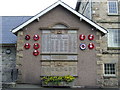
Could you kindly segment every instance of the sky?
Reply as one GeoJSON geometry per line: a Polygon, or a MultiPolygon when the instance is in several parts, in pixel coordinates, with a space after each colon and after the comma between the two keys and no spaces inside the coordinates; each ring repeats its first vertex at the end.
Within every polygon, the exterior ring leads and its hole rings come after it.
{"type": "MultiPolygon", "coordinates": [[[[59,0],[0,0],[0,16],[31,16],[35,15],[46,8],[51,5],[57,1],[59,0]]],[[[63,2],[67,4],[73,8],[75,8],[77,1],[78,0],[62,0],[63,2]]]]}

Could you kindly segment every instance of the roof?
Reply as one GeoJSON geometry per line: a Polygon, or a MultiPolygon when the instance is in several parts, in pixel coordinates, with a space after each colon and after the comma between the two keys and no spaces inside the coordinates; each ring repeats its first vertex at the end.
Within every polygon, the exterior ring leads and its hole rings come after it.
{"type": "Polygon", "coordinates": [[[104,33],[107,33],[107,30],[103,28],[94,22],[89,19],[78,12],[66,4],[64,3],[60,0],[58,1],[49,7],[44,10],[33,17],[29,19],[29,20],[22,24],[12,30],[11,29],[12,33],[16,33],[17,32],[21,29],[25,27],[25,26],[29,24],[40,17],[45,14],[59,5],[63,6],[65,8],[80,18],[84,20],[93,26],[97,29],[104,33]]]}
{"type": "Polygon", "coordinates": [[[5,44],[15,44],[17,40],[15,39],[17,39],[16,35],[15,35],[11,32],[9,31],[12,29],[16,27],[30,18],[32,16],[2,16],[0,21],[3,21],[1,23],[2,27],[1,30],[2,28],[2,33],[0,35],[2,37],[2,41],[1,39],[0,43],[5,44]]]}

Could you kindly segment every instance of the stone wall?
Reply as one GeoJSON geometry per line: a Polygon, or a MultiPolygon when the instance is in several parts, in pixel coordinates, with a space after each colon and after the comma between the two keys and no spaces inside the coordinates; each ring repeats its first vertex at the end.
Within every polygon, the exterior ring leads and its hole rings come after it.
{"type": "Polygon", "coordinates": [[[0,88],[2,88],[2,47],[0,45],[0,88]]]}
{"type": "Polygon", "coordinates": [[[120,24],[118,18],[119,20],[119,14],[117,15],[108,15],[108,7],[107,0],[103,1],[105,2],[96,2],[92,3],[92,20],[96,22],[98,22],[96,23],[102,26],[107,29],[110,28],[118,28],[118,27],[120,24]]]}
{"type": "MultiPolygon", "coordinates": [[[[92,2],[92,5],[91,3],[90,5],[91,2],[86,1],[85,3],[84,0],[80,0],[83,2],[80,4],[79,11],[79,12],[89,18],[90,17],[91,17],[91,18],[93,21],[107,29],[110,28],[118,28],[120,25],[119,17],[120,13],[120,9],[119,12],[119,14],[117,15],[108,15],[108,5],[107,0],[104,0],[104,2],[98,2],[100,1],[96,2],[92,2]],[[91,8],[92,7],[92,9],[89,9],[92,11],[88,11],[87,7],[91,8]],[[89,15],[90,15],[92,16],[88,16],[89,15]],[[89,6],[91,5],[91,7],[89,6]]],[[[119,7],[117,8],[120,8],[120,0],[118,0],[119,4],[119,7]]]]}
{"type": "Polygon", "coordinates": [[[118,85],[118,58],[119,54],[117,53],[120,53],[120,51],[118,50],[108,50],[107,47],[107,37],[105,36],[100,38],[102,39],[96,42],[100,44],[100,47],[95,48],[99,51],[99,54],[97,54],[97,57],[99,57],[99,61],[97,61],[97,73],[98,77],[97,81],[98,85],[100,85],[102,87],[117,87],[118,85]],[[116,76],[110,77],[112,76],[108,77],[110,76],[104,76],[104,64],[106,63],[115,63],[116,72],[116,76]]]}
{"type": "Polygon", "coordinates": [[[16,62],[16,50],[15,45],[10,46],[12,45],[7,46],[9,45],[5,46],[3,46],[2,49],[2,82],[4,83],[8,83],[16,81],[15,80],[13,73],[15,73],[13,71],[15,70],[16,64],[15,66],[16,62]],[[10,49],[11,53],[7,52],[7,49],[9,51],[10,49]]]}
{"type": "Polygon", "coordinates": [[[16,57],[16,67],[18,70],[18,74],[17,83],[20,83],[21,81],[22,75],[21,71],[22,63],[21,65],[21,60],[23,57],[23,52],[22,54],[23,48],[24,39],[23,41],[21,38],[22,35],[23,37],[23,31],[19,31],[17,35],[18,35],[17,45],[17,49],[16,52],[17,50],[16,57]]]}
{"type": "MultiPolygon", "coordinates": [[[[117,87],[118,85],[118,57],[120,53],[120,51],[118,50],[108,50],[107,36],[106,34],[103,38],[102,36],[100,43],[99,41],[100,45],[100,54],[99,59],[101,60],[97,62],[98,66],[99,67],[97,72],[99,73],[98,76],[98,81],[97,79],[98,84],[104,87],[117,87]],[[104,70],[103,65],[106,63],[115,63],[116,65],[116,76],[114,77],[105,77],[104,74],[104,70]]],[[[103,2],[98,2],[91,4],[93,5],[92,8],[93,6],[92,10],[95,12],[92,16],[94,21],[98,23],[100,25],[107,29],[110,28],[119,28],[119,15],[113,16],[108,15],[108,8],[107,1],[103,2]]]]}

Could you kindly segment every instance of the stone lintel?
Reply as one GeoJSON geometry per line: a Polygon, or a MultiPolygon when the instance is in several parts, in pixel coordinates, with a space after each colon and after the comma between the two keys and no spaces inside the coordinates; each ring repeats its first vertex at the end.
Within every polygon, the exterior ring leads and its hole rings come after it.
{"type": "Polygon", "coordinates": [[[96,43],[100,44],[101,42],[102,44],[102,40],[96,40],[96,43]]]}
{"type": "Polygon", "coordinates": [[[101,57],[103,55],[101,54],[96,54],[97,57],[101,57]]]}
{"type": "Polygon", "coordinates": [[[102,49],[100,47],[96,47],[96,50],[100,51],[98,50],[102,49]]]}
{"type": "Polygon", "coordinates": [[[103,64],[103,62],[101,61],[97,61],[97,64],[103,64]]]}
{"type": "Polygon", "coordinates": [[[103,70],[97,70],[97,75],[102,75],[103,74],[103,70]]]}
{"type": "Polygon", "coordinates": [[[19,31],[18,34],[18,36],[22,36],[23,35],[23,31],[19,31]]]}

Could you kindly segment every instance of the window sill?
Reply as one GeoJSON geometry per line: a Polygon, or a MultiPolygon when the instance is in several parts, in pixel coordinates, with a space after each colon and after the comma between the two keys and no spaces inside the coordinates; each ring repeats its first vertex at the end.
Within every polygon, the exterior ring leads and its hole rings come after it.
{"type": "Polygon", "coordinates": [[[119,14],[108,14],[108,16],[119,16],[119,14]]]}
{"type": "Polygon", "coordinates": [[[111,50],[120,50],[120,47],[109,47],[106,49],[111,50]]]}
{"type": "Polygon", "coordinates": [[[107,78],[117,78],[117,76],[115,75],[105,75],[102,77],[107,78]]]}

